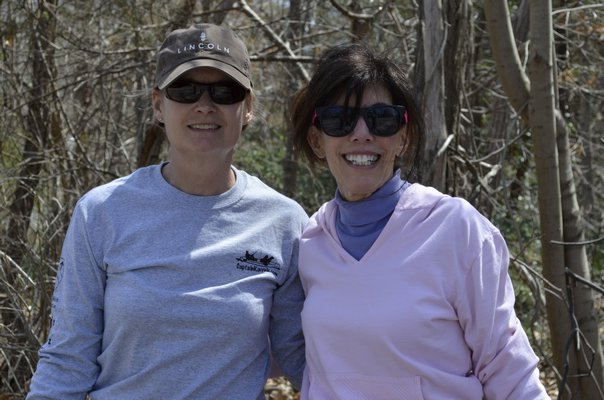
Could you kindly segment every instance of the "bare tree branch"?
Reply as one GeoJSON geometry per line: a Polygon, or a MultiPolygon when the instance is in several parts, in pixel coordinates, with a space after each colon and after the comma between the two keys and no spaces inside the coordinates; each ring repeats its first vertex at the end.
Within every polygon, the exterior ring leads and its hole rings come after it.
{"type": "MultiPolygon", "coordinates": [[[[246,0],[240,0],[239,5],[242,11],[247,15],[257,22],[264,31],[268,35],[269,39],[275,43],[291,57],[296,57],[295,53],[291,49],[288,43],[284,42],[279,36],[248,4],[246,0]]],[[[297,62],[296,61],[296,65],[301,75],[306,81],[310,81],[310,75],[301,63],[297,62]]]]}

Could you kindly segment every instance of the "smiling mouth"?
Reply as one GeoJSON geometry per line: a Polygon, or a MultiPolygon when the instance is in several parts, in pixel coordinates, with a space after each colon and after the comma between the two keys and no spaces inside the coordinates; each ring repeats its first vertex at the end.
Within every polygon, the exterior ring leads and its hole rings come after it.
{"type": "Polygon", "coordinates": [[[201,130],[216,130],[220,128],[220,125],[214,124],[193,124],[188,126],[192,129],[201,130]]]}
{"type": "Polygon", "coordinates": [[[345,160],[355,166],[369,166],[373,165],[377,162],[380,157],[378,155],[370,154],[346,154],[344,156],[345,160]]]}

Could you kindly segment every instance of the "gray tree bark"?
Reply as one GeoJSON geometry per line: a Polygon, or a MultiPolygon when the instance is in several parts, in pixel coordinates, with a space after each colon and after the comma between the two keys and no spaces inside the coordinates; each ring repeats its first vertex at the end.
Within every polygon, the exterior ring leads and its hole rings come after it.
{"type": "Polygon", "coordinates": [[[579,244],[563,247],[557,238],[562,238],[567,242],[582,242],[584,235],[575,189],[566,123],[555,109],[555,92],[551,6],[548,1],[534,0],[529,1],[530,17],[530,40],[529,77],[523,70],[513,36],[506,0],[486,0],[485,5],[487,24],[497,68],[504,90],[512,106],[531,129],[537,169],[542,248],[543,274],[555,289],[546,293],[548,321],[550,331],[554,362],[564,383],[569,385],[563,389],[568,398],[603,399],[602,350],[597,328],[597,317],[591,290],[575,282],[568,286],[566,268],[579,277],[589,280],[590,270],[584,246],[579,244]],[[574,313],[573,319],[569,320],[569,306],[574,313]]]}
{"type": "Polygon", "coordinates": [[[442,0],[422,0],[420,4],[420,36],[422,45],[418,46],[418,52],[416,74],[419,80],[419,89],[421,104],[424,110],[426,119],[426,139],[423,157],[423,165],[420,171],[420,180],[424,183],[434,187],[441,191],[446,191],[446,151],[439,151],[447,139],[447,127],[445,117],[445,87],[444,64],[443,60],[447,34],[444,24],[444,16],[442,0]]]}

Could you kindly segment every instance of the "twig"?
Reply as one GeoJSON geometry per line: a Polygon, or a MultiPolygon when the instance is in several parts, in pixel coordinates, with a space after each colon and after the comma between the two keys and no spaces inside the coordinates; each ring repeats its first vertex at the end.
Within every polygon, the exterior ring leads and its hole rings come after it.
{"type": "Polygon", "coordinates": [[[603,241],[604,241],[604,236],[601,237],[596,239],[586,241],[574,242],[568,242],[551,240],[550,243],[554,244],[563,245],[585,245],[597,243],[603,241]]]}
{"type": "MultiPolygon", "coordinates": [[[[240,0],[239,2],[240,8],[243,12],[259,23],[260,25],[266,32],[270,37],[273,40],[284,50],[287,52],[290,57],[295,58],[296,56],[289,46],[289,44],[283,41],[275,31],[251,8],[245,0],[240,0]]],[[[310,76],[308,72],[300,62],[296,62],[296,65],[300,72],[303,77],[307,82],[310,81],[310,76]]]]}

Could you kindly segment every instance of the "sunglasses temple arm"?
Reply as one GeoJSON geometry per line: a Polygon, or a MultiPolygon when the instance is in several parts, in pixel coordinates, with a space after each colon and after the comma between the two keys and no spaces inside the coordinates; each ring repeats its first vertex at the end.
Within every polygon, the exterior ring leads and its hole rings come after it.
{"type": "Polygon", "coordinates": [[[404,115],[404,121],[406,126],[408,123],[409,118],[408,117],[408,113],[406,109],[404,115]]]}

